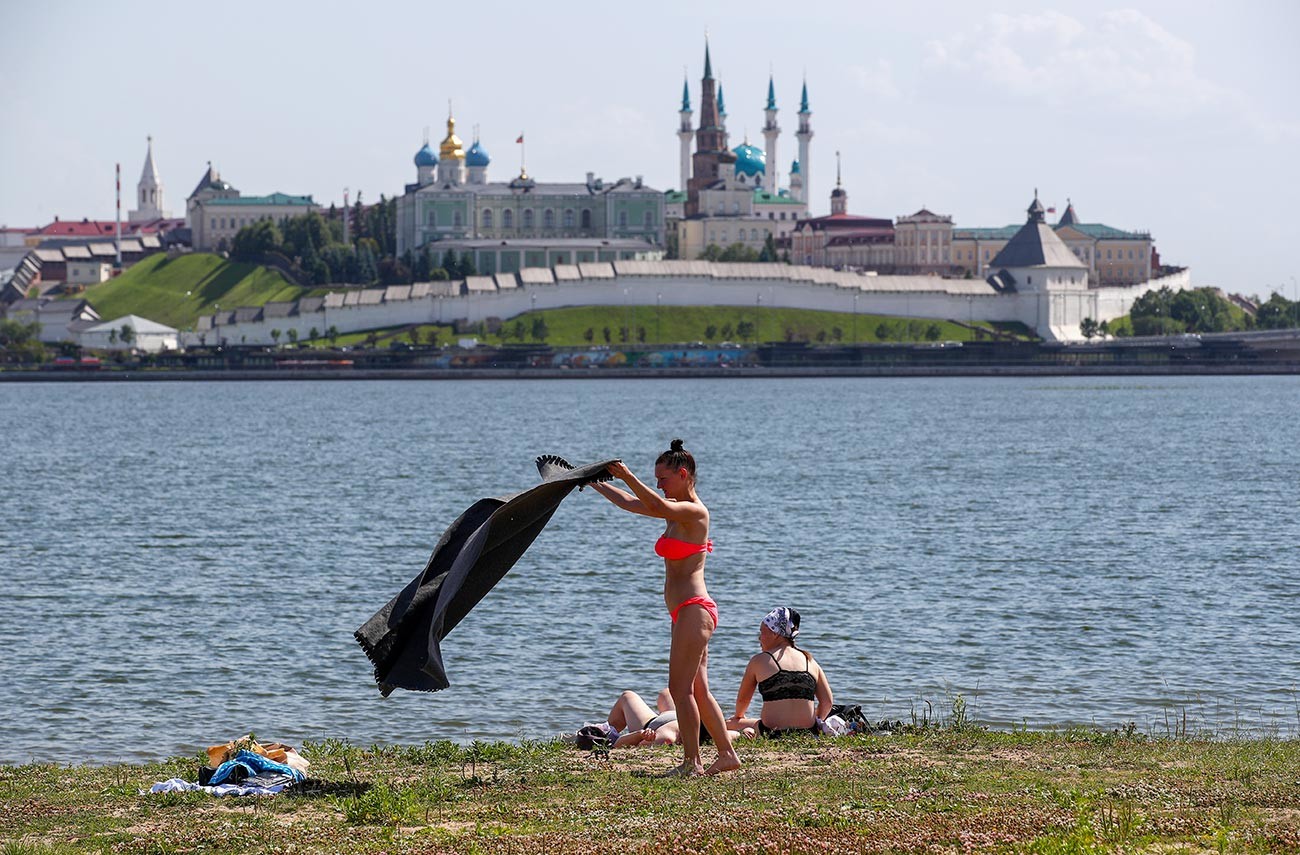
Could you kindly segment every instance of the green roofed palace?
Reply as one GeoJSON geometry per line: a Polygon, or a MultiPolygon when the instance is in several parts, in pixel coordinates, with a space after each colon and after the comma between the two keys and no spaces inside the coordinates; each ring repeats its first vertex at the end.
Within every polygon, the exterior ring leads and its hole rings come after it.
{"type": "Polygon", "coordinates": [[[228,248],[235,235],[240,229],[257,221],[267,219],[280,221],[321,209],[309,195],[293,195],[277,192],[262,196],[245,196],[223,179],[210,162],[206,171],[187,200],[186,220],[191,233],[192,246],[197,250],[222,250],[228,248]]]}
{"type": "Polygon", "coordinates": [[[588,172],[583,182],[540,182],[529,174],[524,160],[524,136],[516,138],[520,159],[519,173],[505,182],[488,179],[492,159],[477,133],[468,148],[457,134],[455,117],[448,115],[446,135],[436,152],[427,141],[415,154],[416,179],[397,200],[397,253],[429,251],[441,257],[448,251],[471,258],[478,273],[512,273],[524,268],[588,262],[662,258],[664,235],[664,194],[643,184],[640,176],[607,182],[588,172]]]}

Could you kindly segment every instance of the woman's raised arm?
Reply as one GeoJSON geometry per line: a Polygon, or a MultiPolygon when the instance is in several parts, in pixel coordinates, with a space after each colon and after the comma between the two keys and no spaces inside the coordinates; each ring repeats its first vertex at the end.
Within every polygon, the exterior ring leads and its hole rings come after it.
{"type": "Polygon", "coordinates": [[[638,479],[622,461],[616,461],[607,468],[611,475],[627,484],[643,508],[633,511],[645,515],[678,522],[696,522],[701,520],[707,513],[703,505],[697,502],[687,501],[670,501],[661,496],[638,479]]]}

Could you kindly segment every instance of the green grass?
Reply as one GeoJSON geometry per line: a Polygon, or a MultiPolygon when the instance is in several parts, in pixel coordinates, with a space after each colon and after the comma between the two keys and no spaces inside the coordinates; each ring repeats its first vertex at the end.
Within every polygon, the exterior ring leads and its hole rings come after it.
{"type": "Polygon", "coordinates": [[[213,254],[191,253],[169,260],[165,254],[157,254],[142,261],[118,277],[90,288],[83,295],[104,319],[109,320],[132,313],[180,329],[193,327],[199,315],[212,312],[217,304],[229,310],[241,306],[263,305],[267,302],[292,300],[311,292],[290,283],[276,270],[255,265],[226,261],[213,254]]]}
{"type": "Polygon", "coordinates": [[[267,798],[218,799],[201,794],[150,795],[139,792],[170,776],[194,779],[197,757],[113,767],[0,766],[0,853],[105,851],[206,852],[538,852],[567,853],[622,852],[887,852],[974,851],[1064,853],[1121,852],[1281,852],[1300,848],[1300,812],[1295,811],[1300,742],[1274,739],[1234,740],[1157,739],[1125,733],[1083,730],[994,732],[971,728],[933,727],[896,735],[740,743],[743,768],[720,778],[677,781],[656,777],[679,758],[679,749],[635,749],[604,756],[582,754],[558,742],[457,746],[450,743],[362,748],[337,740],[305,745],[314,779],[304,792],[267,798]]]}
{"type": "MultiPolygon", "coordinates": [[[[815,310],[723,307],[639,307],[625,311],[621,306],[587,306],[529,312],[503,320],[501,333],[472,332],[457,336],[450,326],[420,325],[421,340],[428,343],[430,331],[436,331],[438,344],[452,344],[460,337],[474,337],[486,345],[542,343],[531,336],[534,318],[545,320],[548,331],[544,344],[563,347],[623,344],[620,334],[621,327],[630,326],[632,344],[640,343],[639,332],[644,329],[646,345],[700,342],[715,345],[725,340],[740,343],[792,340],[826,344],[925,341],[928,333],[940,341],[972,341],[976,334],[970,329],[954,322],[860,314],[842,313],[815,310]],[[738,324],[746,321],[755,325],[752,339],[746,342],[737,333],[738,324]],[[515,337],[516,324],[522,325],[523,339],[515,337]],[[603,334],[607,327],[610,333],[608,343],[603,334]]],[[[379,337],[379,346],[386,346],[390,340],[409,341],[406,328],[391,328],[339,335],[335,343],[340,346],[364,343],[373,334],[379,337]]],[[[1022,338],[1030,336],[1024,325],[979,322],[978,327],[1022,338]]],[[[311,344],[328,344],[319,339],[311,344]]]]}
{"type": "MultiPolygon", "coordinates": [[[[469,333],[485,344],[521,343],[514,333],[516,322],[523,324],[523,343],[538,343],[531,336],[533,318],[540,316],[549,327],[545,343],[555,346],[622,345],[621,327],[629,326],[628,342],[648,344],[731,341],[744,344],[737,327],[744,321],[755,325],[750,342],[794,340],[828,344],[935,340],[968,342],[976,337],[972,330],[953,322],[810,310],[757,307],[647,307],[589,306],[530,312],[504,320],[503,334],[469,333]],[[609,342],[605,341],[604,328],[609,328],[609,342]]],[[[192,328],[200,315],[211,313],[219,305],[225,309],[291,300],[328,289],[305,289],[292,285],[273,269],[228,261],[207,253],[191,253],[169,260],[163,253],[145,259],[119,277],[88,289],[83,295],[105,320],[134,314],[181,329],[192,328]]],[[[385,343],[395,337],[406,341],[404,328],[349,333],[338,338],[337,345],[363,344],[373,332],[385,343]]],[[[439,343],[452,343],[457,337],[448,326],[420,326],[423,341],[436,328],[439,343]]],[[[1025,338],[1030,334],[1022,325],[979,323],[975,325],[1025,338]]]]}

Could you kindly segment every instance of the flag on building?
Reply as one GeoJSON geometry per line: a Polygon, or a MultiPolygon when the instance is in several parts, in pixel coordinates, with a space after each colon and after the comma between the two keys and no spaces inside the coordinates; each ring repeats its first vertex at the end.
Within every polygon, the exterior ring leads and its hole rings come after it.
{"type": "Polygon", "coordinates": [[[518,144],[523,144],[524,142],[524,135],[521,133],[517,139],[516,142],[518,144]]]}

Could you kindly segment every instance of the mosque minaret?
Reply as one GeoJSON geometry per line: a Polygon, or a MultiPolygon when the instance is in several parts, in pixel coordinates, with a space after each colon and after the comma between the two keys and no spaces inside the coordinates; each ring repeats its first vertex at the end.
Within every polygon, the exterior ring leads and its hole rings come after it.
{"type": "Polygon", "coordinates": [[[764,185],[769,193],[778,193],[777,180],[777,141],[781,130],[776,120],[777,112],[773,77],[769,74],[769,85],[765,112],[765,122],[763,128],[763,134],[765,141],[765,162],[772,167],[766,170],[765,181],[764,185]]]}
{"type": "Polygon", "coordinates": [[[680,144],[680,186],[684,191],[689,182],[691,171],[691,141],[694,134],[692,126],[692,118],[693,112],[691,108],[688,82],[684,79],[683,83],[682,104],[679,112],[680,122],[678,133],[680,144]]]}
{"type": "Polygon", "coordinates": [[[809,144],[814,134],[811,128],[811,113],[808,101],[807,83],[805,78],[803,83],[800,110],[798,114],[799,129],[796,135],[799,147],[800,191],[798,197],[800,201],[807,202],[811,186],[809,152],[809,144]]]}

